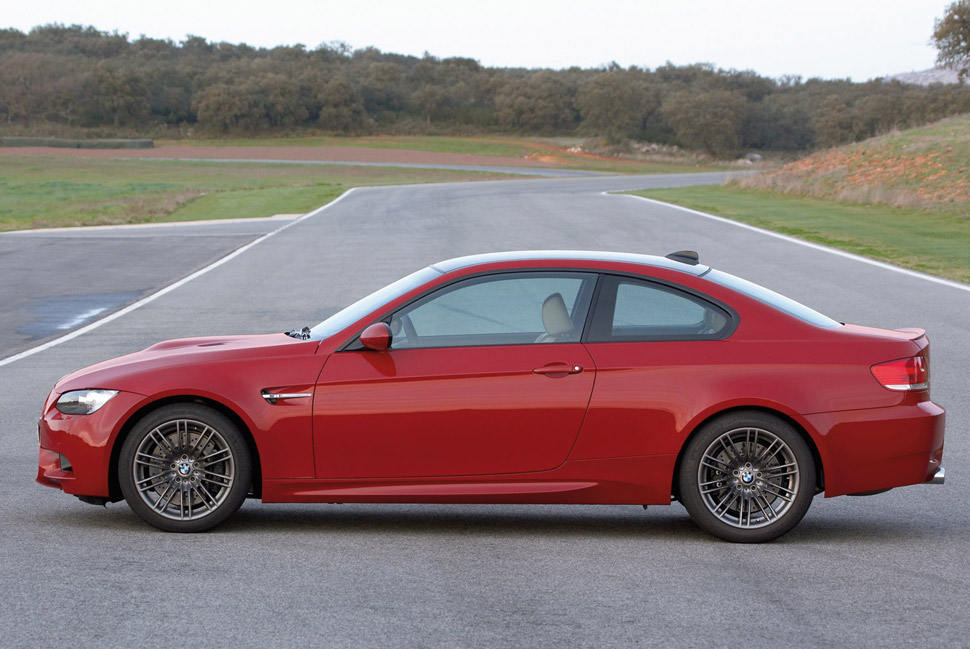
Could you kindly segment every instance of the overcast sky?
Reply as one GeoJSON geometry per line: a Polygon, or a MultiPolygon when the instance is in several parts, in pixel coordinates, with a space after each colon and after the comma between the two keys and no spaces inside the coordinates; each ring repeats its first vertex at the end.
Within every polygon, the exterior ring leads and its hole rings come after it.
{"type": "Polygon", "coordinates": [[[805,78],[851,78],[856,81],[933,67],[936,51],[929,43],[935,18],[941,17],[949,0],[586,0],[478,0],[164,0],[150,3],[131,0],[5,0],[0,26],[28,31],[35,26],[51,23],[92,25],[99,30],[180,41],[193,34],[210,40],[264,46],[301,43],[312,49],[323,42],[342,41],[356,49],[372,45],[383,51],[420,56],[426,51],[440,58],[460,56],[476,59],[485,66],[538,68],[597,67],[615,61],[624,67],[635,65],[653,69],[669,61],[677,65],[705,62],[727,69],[749,69],[766,76],[799,75],[805,78]]]}

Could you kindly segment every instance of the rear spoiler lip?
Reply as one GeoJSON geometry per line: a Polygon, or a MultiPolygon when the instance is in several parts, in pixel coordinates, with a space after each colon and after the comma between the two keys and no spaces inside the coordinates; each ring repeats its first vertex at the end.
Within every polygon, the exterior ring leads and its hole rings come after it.
{"type": "Polygon", "coordinates": [[[890,329],[845,323],[841,328],[841,331],[848,334],[875,337],[902,342],[911,342],[921,345],[925,345],[928,340],[925,329],[919,328],[912,328],[890,329]]]}
{"type": "Polygon", "coordinates": [[[914,328],[905,328],[897,329],[897,331],[911,336],[910,341],[918,347],[918,353],[920,354],[927,353],[929,346],[929,340],[924,329],[912,327],[914,328]]]}
{"type": "Polygon", "coordinates": [[[907,328],[901,328],[895,329],[895,331],[907,334],[911,334],[912,336],[910,339],[915,341],[926,336],[926,332],[923,328],[909,327],[907,328]]]}

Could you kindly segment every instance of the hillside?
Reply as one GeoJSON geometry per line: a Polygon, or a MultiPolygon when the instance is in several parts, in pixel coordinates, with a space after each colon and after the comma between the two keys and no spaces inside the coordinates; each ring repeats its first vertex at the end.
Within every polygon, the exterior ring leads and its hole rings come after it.
{"type": "Polygon", "coordinates": [[[899,81],[900,83],[927,86],[937,83],[944,84],[958,84],[959,80],[957,71],[945,68],[931,68],[926,70],[895,74],[885,78],[886,81],[899,81]]]}
{"type": "Polygon", "coordinates": [[[790,194],[868,204],[878,204],[943,212],[965,214],[970,206],[970,115],[963,115],[926,126],[880,136],[854,144],[825,150],[771,172],[744,179],[739,183],[742,187],[764,189],[790,194]]]}

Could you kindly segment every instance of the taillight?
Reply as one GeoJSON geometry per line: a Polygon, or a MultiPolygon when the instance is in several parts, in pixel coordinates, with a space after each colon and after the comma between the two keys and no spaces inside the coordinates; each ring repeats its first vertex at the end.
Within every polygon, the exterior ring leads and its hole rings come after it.
{"type": "Polygon", "coordinates": [[[891,390],[903,391],[910,390],[924,390],[929,388],[929,373],[928,360],[922,356],[910,357],[912,358],[901,359],[875,365],[871,367],[872,374],[883,386],[891,390]]]}

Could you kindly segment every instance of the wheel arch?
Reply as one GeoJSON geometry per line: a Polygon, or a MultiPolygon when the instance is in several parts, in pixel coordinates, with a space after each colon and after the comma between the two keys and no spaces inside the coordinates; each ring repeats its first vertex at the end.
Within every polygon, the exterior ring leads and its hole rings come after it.
{"type": "Polygon", "coordinates": [[[110,502],[117,502],[123,499],[118,476],[118,465],[122,447],[126,438],[137,423],[147,415],[163,407],[174,404],[195,403],[209,407],[230,419],[238,428],[246,440],[252,462],[252,495],[257,498],[261,498],[262,483],[261,463],[257,445],[250,429],[242,418],[231,408],[213,399],[194,395],[175,395],[152,401],[133,413],[124,423],[114,441],[111,452],[108,475],[110,502]]]}
{"type": "Polygon", "coordinates": [[[824,468],[819,450],[813,438],[802,424],[791,416],[780,410],[765,406],[743,405],[738,405],[713,412],[695,424],[683,441],[675,462],[671,486],[671,492],[674,498],[679,500],[678,488],[680,472],[684,455],[691,439],[695,436],[710,422],[726,415],[742,412],[757,412],[777,417],[792,426],[797,433],[803,438],[811,453],[816,469],[816,493],[824,491],[824,468]]]}

